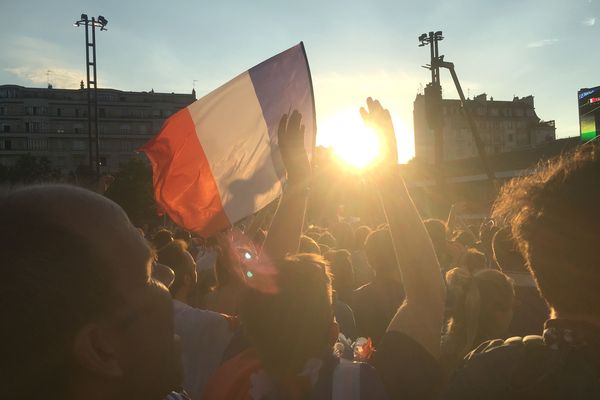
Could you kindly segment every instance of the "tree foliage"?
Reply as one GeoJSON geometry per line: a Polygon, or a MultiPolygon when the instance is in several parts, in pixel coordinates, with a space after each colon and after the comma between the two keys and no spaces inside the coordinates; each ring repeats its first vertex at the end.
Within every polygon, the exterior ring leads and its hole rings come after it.
{"type": "Polygon", "coordinates": [[[144,159],[140,157],[136,157],[120,165],[119,172],[114,175],[115,179],[106,192],[106,196],[121,206],[125,211],[133,223],[137,226],[156,223],[159,219],[153,193],[152,176],[152,172],[150,167],[144,159]]]}
{"type": "Polygon", "coordinates": [[[20,184],[29,184],[47,182],[58,182],[63,178],[60,169],[53,167],[50,160],[45,157],[37,157],[28,153],[18,157],[14,166],[0,166],[0,182],[7,183],[11,185],[20,184]]]}

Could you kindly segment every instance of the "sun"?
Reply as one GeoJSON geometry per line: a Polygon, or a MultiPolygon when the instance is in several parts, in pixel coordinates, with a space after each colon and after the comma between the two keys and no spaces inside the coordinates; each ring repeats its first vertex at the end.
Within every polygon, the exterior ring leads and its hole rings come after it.
{"type": "Polygon", "coordinates": [[[318,144],[322,146],[332,148],[334,156],[343,163],[351,167],[358,169],[365,169],[374,163],[380,155],[381,151],[381,147],[379,139],[374,131],[366,127],[356,109],[341,111],[326,120],[319,126],[318,137],[318,144]]]}

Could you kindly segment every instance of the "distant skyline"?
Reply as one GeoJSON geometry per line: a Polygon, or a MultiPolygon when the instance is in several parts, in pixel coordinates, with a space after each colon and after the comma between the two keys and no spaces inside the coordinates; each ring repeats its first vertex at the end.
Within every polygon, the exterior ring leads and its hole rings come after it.
{"type": "MultiPolygon", "coordinates": [[[[501,1],[459,0],[431,2],[427,5],[412,1],[245,1],[225,2],[201,1],[70,1],[7,1],[0,5],[3,21],[0,27],[0,83],[39,87],[46,86],[48,69],[51,84],[58,88],[76,88],[85,76],[84,32],[71,24],[83,13],[93,16],[104,15],[108,20],[108,32],[97,32],[99,86],[123,90],[191,93],[194,79],[199,97],[267,58],[304,40],[312,72],[319,124],[326,125],[329,118],[362,106],[367,95],[377,98],[392,112],[401,145],[400,154],[404,161],[413,155],[412,106],[416,93],[429,81],[429,71],[420,67],[429,61],[428,48],[418,48],[417,37],[423,32],[442,30],[446,39],[440,43],[440,52],[455,65],[464,90],[473,96],[484,92],[498,100],[511,100],[513,96],[534,95],[537,115],[544,120],[556,120],[558,138],[579,135],[576,95],[578,88],[600,86],[600,53],[596,46],[600,38],[600,0],[505,0],[501,1]]],[[[458,98],[448,74],[442,71],[444,98],[458,98]]]]}

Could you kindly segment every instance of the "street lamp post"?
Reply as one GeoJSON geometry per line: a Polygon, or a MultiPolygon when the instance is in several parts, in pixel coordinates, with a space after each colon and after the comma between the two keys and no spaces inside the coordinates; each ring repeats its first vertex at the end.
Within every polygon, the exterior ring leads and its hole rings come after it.
{"type": "Polygon", "coordinates": [[[106,26],[108,22],[103,16],[99,16],[96,20],[93,16],[90,20],[86,14],[81,14],[80,19],[73,24],[78,27],[85,26],[86,58],[87,97],[88,103],[88,161],[91,172],[95,163],[95,167],[96,177],[100,176],[99,136],[98,123],[98,108],[97,85],[97,70],[96,48],[95,31],[97,26],[102,31],[107,30],[106,26]],[[90,35],[89,33],[91,27],[91,43],[89,39],[90,35]],[[95,153],[93,157],[93,149],[95,146],[95,153]],[[90,47],[92,54],[90,59],[90,47]]]}

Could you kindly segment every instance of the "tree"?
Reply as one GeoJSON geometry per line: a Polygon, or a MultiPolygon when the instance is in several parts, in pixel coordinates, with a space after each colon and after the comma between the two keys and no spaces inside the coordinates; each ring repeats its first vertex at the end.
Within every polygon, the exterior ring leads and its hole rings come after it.
{"type": "Polygon", "coordinates": [[[154,199],[152,179],[152,171],[146,160],[140,157],[135,157],[120,165],[119,173],[115,174],[115,179],[106,192],[106,196],[121,206],[125,211],[135,226],[142,226],[145,224],[153,224],[159,221],[156,204],[154,199]]]}
{"type": "Polygon", "coordinates": [[[60,169],[53,167],[50,160],[44,156],[40,157],[36,157],[28,153],[18,157],[14,166],[8,167],[2,167],[0,170],[0,181],[10,183],[11,185],[18,184],[27,184],[47,182],[56,182],[61,180],[62,176],[60,169]]]}

